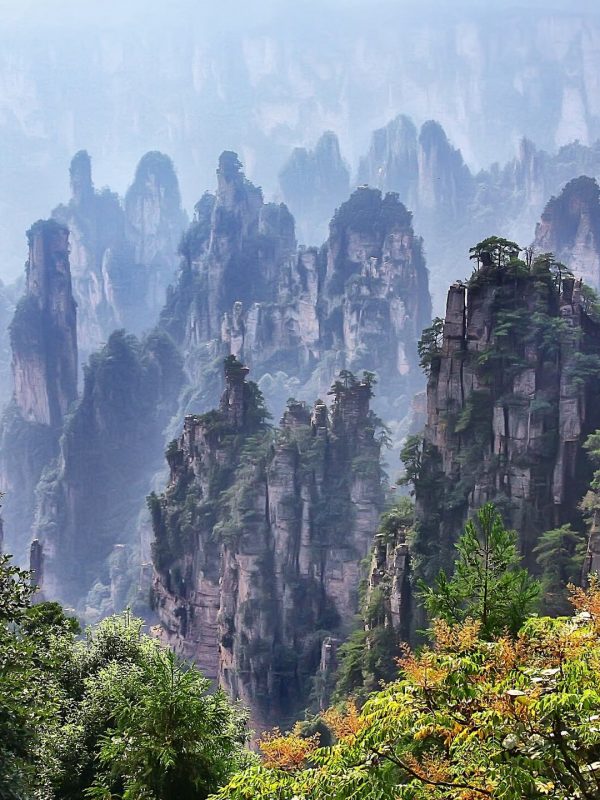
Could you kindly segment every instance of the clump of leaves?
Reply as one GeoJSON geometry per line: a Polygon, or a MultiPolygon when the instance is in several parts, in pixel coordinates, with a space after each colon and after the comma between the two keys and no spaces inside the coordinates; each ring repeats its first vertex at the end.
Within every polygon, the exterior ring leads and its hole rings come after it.
{"type": "Polygon", "coordinates": [[[506,529],[501,516],[493,504],[489,503],[479,509],[474,518],[468,522],[456,545],[458,556],[451,578],[442,569],[432,587],[421,582],[421,594],[426,607],[432,617],[442,619],[451,624],[463,623],[467,618],[480,621],[482,635],[490,638],[505,631],[516,635],[531,609],[539,593],[539,585],[520,565],[521,560],[517,548],[517,533],[506,529]]]}
{"type": "MultiPolygon", "coordinates": [[[[440,620],[433,626],[433,644],[417,653],[407,651],[398,663],[398,679],[371,697],[358,714],[353,707],[326,713],[331,725],[341,733],[333,745],[314,749],[291,770],[267,761],[240,774],[216,794],[216,800],[292,800],[296,798],[327,798],[331,800],[462,800],[543,798],[596,800],[600,783],[600,729],[597,722],[600,711],[600,588],[595,580],[589,590],[574,590],[573,601],[579,613],[570,619],[529,618],[515,637],[482,637],[482,622],[470,618],[455,624],[440,620]]],[[[287,747],[279,734],[279,748],[287,747]]]]}

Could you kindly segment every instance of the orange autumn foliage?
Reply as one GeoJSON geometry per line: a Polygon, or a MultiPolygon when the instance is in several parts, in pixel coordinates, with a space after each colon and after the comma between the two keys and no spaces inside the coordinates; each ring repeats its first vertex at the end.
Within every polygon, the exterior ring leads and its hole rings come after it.
{"type": "Polygon", "coordinates": [[[324,712],[323,719],[338,740],[348,743],[353,741],[360,731],[364,729],[366,722],[361,717],[354,700],[349,700],[346,705],[346,709],[345,713],[340,712],[337,708],[331,708],[324,712]]]}
{"type": "Polygon", "coordinates": [[[258,746],[263,755],[265,766],[270,768],[291,771],[302,768],[319,745],[319,734],[308,737],[301,736],[300,727],[297,723],[290,733],[284,734],[277,728],[264,734],[258,742],[258,746]]]}

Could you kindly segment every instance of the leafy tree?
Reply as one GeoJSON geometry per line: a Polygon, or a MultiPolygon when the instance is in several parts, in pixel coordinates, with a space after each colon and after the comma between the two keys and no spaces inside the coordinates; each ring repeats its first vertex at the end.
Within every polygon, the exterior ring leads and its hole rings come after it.
{"type": "Polygon", "coordinates": [[[424,329],[418,342],[417,346],[420,366],[427,375],[430,372],[433,364],[439,359],[442,351],[444,319],[436,317],[430,326],[424,329]]]}
{"type": "Polygon", "coordinates": [[[501,516],[492,503],[488,503],[479,509],[474,519],[467,522],[463,533],[456,545],[458,556],[453,575],[449,578],[442,569],[432,587],[421,583],[422,596],[426,607],[431,616],[455,625],[471,618],[480,622],[482,635],[489,638],[506,630],[515,636],[525,620],[539,592],[539,585],[519,565],[521,560],[516,547],[517,538],[516,533],[505,528],[501,516]]]}
{"type": "Polygon", "coordinates": [[[588,492],[583,499],[581,506],[583,511],[587,514],[589,521],[592,522],[600,510],[600,429],[587,437],[584,446],[588,453],[588,457],[595,469],[590,483],[588,492]]]}
{"type": "Polygon", "coordinates": [[[477,265],[477,270],[481,267],[495,267],[499,268],[506,267],[517,260],[519,254],[522,249],[517,243],[497,236],[493,236],[485,239],[469,249],[470,259],[475,261],[477,265]]]}
{"type": "Polygon", "coordinates": [[[115,725],[101,737],[98,755],[99,768],[92,786],[86,793],[89,797],[103,799],[117,796],[127,800],[154,798],[158,800],[201,800],[230,777],[235,768],[243,763],[241,748],[245,739],[243,718],[233,710],[223,692],[209,693],[210,682],[196,669],[179,662],[172,652],[157,646],[150,648],[137,668],[125,671],[114,661],[97,676],[98,687],[104,686],[112,701],[111,718],[115,725]]]}
{"type": "Polygon", "coordinates": [[[328,723],[338,739],[332,746],[315,748],[279,734],[276,746],[266,751],[266,761],[237,775],[215,795],[216,800],[287,800],[302,798],[327,798],[331,800],[507,800],[596,800],[600,793],[600,632],[600,589],[596,581],[588,591],[577,590],[572,599],[579,614],[567,620],[536,618],[528,620],[516,638],[481,639],[481,623],[469,620],[453,626],[439,619],[434,625],[434,644],[417,654],[406,652],[400,663],[398,679],[371,697],[359,713],[354,708],[328,715],[328,723]]]}
{"type": "Polygon", "coordinates": [[[19,626],[25,615],[34,589],[30,586],[29,574],[14,566],[7,555],[0,555],[0,797],[13,800],[26,796],[29,775],[32,765],[31,751],[35,738],[37,718],[30,707],[32,683],[39,678],[33,660],[31,650],[21,634],[19,626]]]}
{"type": "Polygon", "coordinates": [[[169,800],[176,797],[202,800],[244,762],[243,750],[245,717],[228,704],[222,693],[210,694],[208,682],[195,667],[182,663],[156,640],[142,633],[142,621],[125,613],[105,620],[89,631],[85,641],[71,641],[68,647],[56,640],[50,646],[61,650],[62,660],[58,680],[61,701],[50,723],[44,727],[40,736],[38,779],[44,790],[39,800],[80,800],[84,797],[132,800],[169,800]]]}
{"type": "Polygon", "coordinates": [[[31,582],[31,573],[22,570],[13,564],[10,555],[0,555],[0,799],[5,800],[18,800],[31,797],[37,782],[37,767],[39,763],[41,732],[45,726],[52,725],[57,711],[59,692],[54,676],[65,666],[51,642],[70,640],[77,627],[75,622],[67,618],[56,603],[42,603],[32,607],[31,602],[35,587],[31,582]]]}
{"type": "MultiPolygon", "coordinates": [[[[362,701],[384,681],[391,681],[396,673],[396,662],[400,652],[400,637],[408,633],[394,628],[389,600],[395,576],[391,569],[380,576],[378,585],[367,589],[365,581],[361,606],[361,627],[353,632],[338,650],[339,667],[336,676],[334,700],[339,701],[350,695],[362,701]]],[[[404,544],[411,531],[414,518],[414,507],[408,498],[401,498],[382,515],[375,539],[375,549],[382,547],[391,551],[395,546],[404,544]]],[[[402,587],[395,586],[395,591],[402,591],[402,587]]]]}
{"type": "Polygon", "coordinates": [[[411,493],[413,494],[421,476],[422,460],[423,455],[424,439],[423,434],[416,434],[408,436],[401,450],[400,456],[405,468],[405,472],[398,482],[401,485],[408,485],[413,487],[411,493]]]}
{"type": "Polygon", "coordinates": [[[541,589],[541,604],[544,611],[551,615],[567,614],[570,608],[566,598],[566,589],[569,584],[576,584],[580,582],[582,569],[587,547],[587,535],[581,532],[573,530],[569,524],[547,531],[541,536],[534,550],[535,559],[542,570],[540,581],[541,589]]]}
{"type": "Polygon", "coordinates": [[[585,311],[594,321],[599,322],[600,320],[600,299],[597,292],[591,287],[586,284],[581,284],[581,292],[583,307],[585,311]]]}

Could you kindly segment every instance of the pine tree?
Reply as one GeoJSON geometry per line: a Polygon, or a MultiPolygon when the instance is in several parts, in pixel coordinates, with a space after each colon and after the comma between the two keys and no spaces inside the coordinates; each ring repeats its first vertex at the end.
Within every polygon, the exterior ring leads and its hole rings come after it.
{"type": "Polygon", "coordinates": [[[430,615],[452,624],[462,623],[466,618],[481,622],[481,633],[484,638],[491,638],[507,630],[513,635],[518,632],[539,593],[539,584],[519,565],[521,560],[517,550],[517,537],[515,532],[506,529],[501,516],[493,504],[489,503],[479,509],[475,518],[468,522],[456,546],[458,557],[451,578],[442,569],[431,588],[421,583],[422,597],[430,615]]]}
{"type": "Polygon", "coordinates": [[[572,529],[569,524],[547,531],[541,536],[534,552],[538,565],[542,568],[541,581],[541,603],[543,612],[552,615],[563,615],[569,613],[570,607],[567,596],[567,585],[580,583],[582,569],[587,547],[587,535],[572,529]]]}

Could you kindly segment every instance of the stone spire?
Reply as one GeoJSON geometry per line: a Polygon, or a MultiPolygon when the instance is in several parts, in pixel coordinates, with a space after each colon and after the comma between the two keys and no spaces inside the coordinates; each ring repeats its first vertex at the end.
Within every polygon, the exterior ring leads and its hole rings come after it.
{"type": "Polygon", "coordinates": [[[225,361],[225,379],[226,387],[220,402],[220,411],[225,417],[229,425],[236,429],[240,429],[244,427],[245,419],[245,389],[246,377],[250,370],[241,364],[235,357],[229,356],[225,361]]]}
{"type": "Polygon", "coordinates": [[[25,420],[56,428],[61,425],[64,414],[77,395],[77,357],[76,306],[72,292],[69,259],[69,230],[53,220],[40,220],[28,231],[29,257],[26,267],[26,293],[18,305],[10,328],[13,357],[12,362],[16,404],[25,420]]]}
{"type": "Polygon", "coordinates": [[[87,151],[81,150],[76,153],[71,161],[70,168],[70,183],[72,195],[72,200],[75,205],[82,205],[92,197],[94,193],[91,169],[91,159],[87,151]]]}

